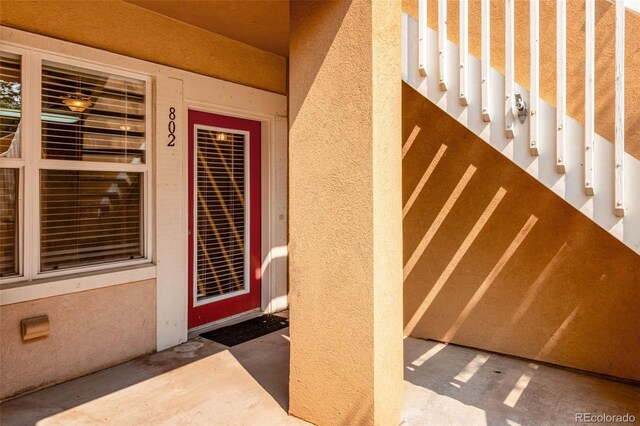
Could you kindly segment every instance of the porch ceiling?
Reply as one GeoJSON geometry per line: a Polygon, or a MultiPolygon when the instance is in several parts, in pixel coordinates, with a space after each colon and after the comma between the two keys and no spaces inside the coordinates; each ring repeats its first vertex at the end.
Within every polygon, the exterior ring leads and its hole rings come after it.
{"type": "Polygon", "coordinates": [[[125,0],[130,3],[195,26],[207,30],[284,57],[288,57],[289,35],[289,0],[256,0],[234,1],[209,0],[195,1],[161,0],[125,0]]]}

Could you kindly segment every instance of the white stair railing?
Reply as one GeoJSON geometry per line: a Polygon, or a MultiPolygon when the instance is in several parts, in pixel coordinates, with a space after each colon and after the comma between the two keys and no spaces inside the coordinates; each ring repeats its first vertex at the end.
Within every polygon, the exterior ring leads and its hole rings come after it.
{"type": "Polygon", "coordinates": [[[556,58],[557,88],[555,109],[540,98],[539,29],[539,0],[530,0],[530,71],[529,92],[515,83],[514,0],[505,0],[505,76],[490,67],[490,0],[481,0],[481,60],[468,54],[468,0],[459,0],[460,47],[447,40],[447,0],[438,0],[438,33],[427,27],[427,0],[419,0],[418,22],[403,14],[403,51],[406,56],[403,60],[403,77],[405,81],[555,192],[635,251],[640,252],[640,162],[624,151],[624,52],[625,8],[623,0],[616,0],[615,99],[615,139],[612,145],[594,132],[595,114],[594,108],[595,60],[594,42],[595,26],[595,9],[593,1],[586,1],[585,38],[585,126],[567,116],[566,85],[566,0],[557,0],[557,54],[556,58]],[[516,104],[520,96],[528,103],[528,110],[525,124],[519,121],[522,103],[516,104]],[[567,140],[583,140],[584,144],[576,149],[575,144],[568,144],[567,140]],[[523,158],[522,142],[528,147],[529,159],[523,158]],[[493,90],[504,93],[504,97],[494,95],[493,90]]]}

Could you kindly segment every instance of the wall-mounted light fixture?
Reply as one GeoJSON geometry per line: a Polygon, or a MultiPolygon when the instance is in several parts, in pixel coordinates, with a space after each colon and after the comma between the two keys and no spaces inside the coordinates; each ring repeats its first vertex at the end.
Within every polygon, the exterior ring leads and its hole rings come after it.
{"type": "Polygon", "coordinates": [[[89,96],[84,96],[80,91],[76,91],[73,95],[69,94],[66,99],[63,100],[63,102],[70,110],[74,112],[81,113],[87,108],[92,106],[89,96]]]}
{"type": "Polygon", "coordinates": [[[23,341],[26,341],[34,339],[41,338],[48,336],[50,332],[50,325],[48,315],[39,316],[25,319],[21,319],[21,332],[23,341]]]}

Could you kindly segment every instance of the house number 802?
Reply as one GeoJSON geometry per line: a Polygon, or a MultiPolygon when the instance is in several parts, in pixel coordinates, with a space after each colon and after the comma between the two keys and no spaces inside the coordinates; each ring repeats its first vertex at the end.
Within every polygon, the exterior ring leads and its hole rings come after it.
{"type": "Polygon", "coordinates": [[[176,140],[175,131],[175,121],[176,116],[174,107],[170,107],[169,110],[169,118],[168,129],[169,133],[168,135],[169,141],[167,145],[167,146],[172,147],[176,146],[175,145],[175,138],[176,140]]]}

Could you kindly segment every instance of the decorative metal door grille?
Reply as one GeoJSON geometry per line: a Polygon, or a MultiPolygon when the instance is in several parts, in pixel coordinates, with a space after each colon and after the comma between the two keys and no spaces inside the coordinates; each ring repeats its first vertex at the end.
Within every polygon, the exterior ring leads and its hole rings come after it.
{"type": "Polygon", "coordinates": [[[247,136],[241,133],[236,133],[208,127],[196,126],[196,223],[196,296],[198,302],[208,299],[214,300],[234,293],[247,291],[245,248],[247,246],[246,203],[245,197],[247,136]]]}

